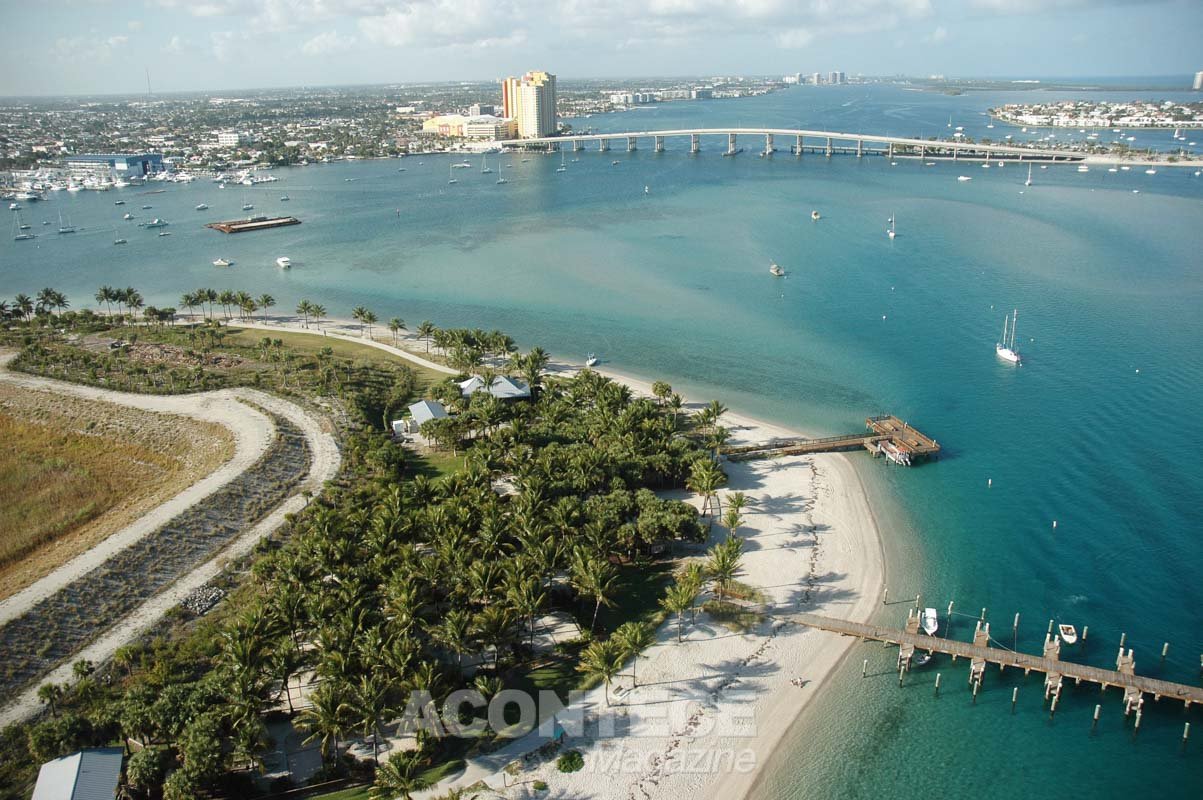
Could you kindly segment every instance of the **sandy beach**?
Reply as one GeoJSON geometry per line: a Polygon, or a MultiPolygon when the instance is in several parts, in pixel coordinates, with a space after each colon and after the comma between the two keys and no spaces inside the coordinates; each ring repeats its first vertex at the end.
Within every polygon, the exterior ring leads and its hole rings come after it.
{"type": "MultiPolygon", "coordinates": [[[[884,572],[879,534],[862,485],[847,455],[825,454],[725,464],[730,479],[721,496],[740,490],[750,499],[737,535],[744,539],[744,570],[738,580],[762,590],[765,598],[756,608],[762,619],[745,633],[730,630],[699,611],[695,622],[686,621],[681,644],[672,618],[657,631],[656,642],[637,662],[638,687],[633,689],[629,663],[612,687],[609,707],[600,686],[578,701],[586,716],[582,731],[565,721],[565,749],[581,750],[585,765],[580,772],[561,774],[553,762],[531,754],[547,739],[537,731],[489,755],[471,759],[464,773],[424,794],[432,798],[452,788],[485,783],[501,797],[545,796],[533,789],[535,780],[547,782],[553,796],[580,798],[736,798],[746,796],[773,750],[854,641],[805,628],[790,621],[790,613],[804,610],[866,621],[881,598],[884,572]],[[602,730],[612,723],[613,735],[602,730]]],[[[798,432],[728,411],[721,420],[735,444],[802,435],[798,432]]],[[[304,328],[298,322],[279,317],[256,328],[297,330],[367,343],[358,323],[334,320],[304,328]]],[[[452,370],[421,357],[424,346],[413,334],[404,334],[398,348],[377,339],[372,345],[449,374],[452,370]]],[[[596,370],[649,396],[651,384],[601,366],[596,370]]],[[[725,527],[713,525],[710,544],[728,536],[725,527]]],[[[581,365],[558,363],[551,370],[564,373],[581,365]]],[[[687,398],[686,407],[694,410],[706,398],[687,398]]],[[[677,496],[699,506],[701,500],[682,491],[677,496]]]]}

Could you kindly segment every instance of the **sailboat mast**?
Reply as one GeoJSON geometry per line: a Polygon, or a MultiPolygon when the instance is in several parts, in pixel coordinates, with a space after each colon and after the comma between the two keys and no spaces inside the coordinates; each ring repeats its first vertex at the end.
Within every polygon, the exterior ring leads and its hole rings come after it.
{"type": "Polygon", "coordinates": [[[1015,343],[1015,335],[1017,319],[1017,309],[1013,311],[1013,316],[1011,324],[1009,349],[1014,351],[1015,343]]]}

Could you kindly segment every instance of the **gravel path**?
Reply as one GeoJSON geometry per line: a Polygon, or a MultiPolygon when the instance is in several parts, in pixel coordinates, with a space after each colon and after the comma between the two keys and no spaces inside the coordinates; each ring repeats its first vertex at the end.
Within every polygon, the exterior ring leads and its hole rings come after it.
{"type": "MultiPolygon", "coordinates": [[[[242,389],[167,397],[121,393],[11,373],[2,369],[9,357],[0,357],[0,378],[25,386],[118,404],[217,421],[231,429],[237,442],[235,458],[220,470],[128,527],[103,544],[69,563],[5,603],[1,629],[18,637],[38,611],[52,614],[55,623],[67,623],[64,637],[76,639],[46,645],[47,656],[58,662],[60,649],[77,649],[56,668],[42,676],[42,681],[62,682],[71,676],[70,662],[82,658],[100,662],[155,623],[162,614],[219,573],[222,564],[249,551],[263,537],[281,525],[286,515],[304,507],[303,489],[316,492],[337,473],[341,457],[329,427],[293,403],[255,390],[242,389]],[[149,576],[135,592],[113,592],[124,562],[137,560],[149,576]],[[255,519],[271,506],[275,507],[248,530],[222,520],[216,509],[236,509],[233,520],[242,512],[255,519]],[[117,620],[111,624],[97,625],[93,608],[81,608],[80,598],[91,598],[117,620]],[[253,497],[243,496],[249,481],[268,488],[253,497]],[[187,535],[199,525],[204,529],[199,543],[187,535]],[[105,631],[80,650],[75,646],[95,637],[98,627],[105,631]],[[261,407],[267,414],[243,404],[244,399],[261,407]]],[[[39,708],[35,683],[0,707],[0,726],[30,715],[39,708]]],[[[7,662],[39,660],[0,642],[1,656],[7,662]]],[[[15,668],[13,678],[23,678],[15,668]]]]}

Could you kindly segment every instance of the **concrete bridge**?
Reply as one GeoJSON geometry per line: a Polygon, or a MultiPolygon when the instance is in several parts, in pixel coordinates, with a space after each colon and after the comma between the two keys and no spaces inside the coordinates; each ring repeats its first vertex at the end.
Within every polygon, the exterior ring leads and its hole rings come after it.
{"type": "Polygon", "coordinates": [[[739,145],[739,137],[762,143],[761,154],[767,157],[777,151],[777,141],[790,142],[789,151],[798,157],[808,152],[830,157],[835,154],[853,154],[859,157],[869,154],[898,158],[938,159],[980,161],[997,160],[1051,162],[1081,162],[1087,154],[1075,151],[996,143],[969,142],[953,140],[931,140],[870,134],[812,130],[763,128],[701,128],[689,129],[579,134],[498,141],[502,147],[535,147],[555,150],[570,144],[574,153],[591,146],[602,152],[621,146],[629,152],[637,151],[641,140],[650,145],[655,152],[663,152],[665,140],[671,138],[689,138],[690,153],[700,153],[703,137],[716,138],[724,144],[723,155],[733,157],[744,150],[739,145]]]}

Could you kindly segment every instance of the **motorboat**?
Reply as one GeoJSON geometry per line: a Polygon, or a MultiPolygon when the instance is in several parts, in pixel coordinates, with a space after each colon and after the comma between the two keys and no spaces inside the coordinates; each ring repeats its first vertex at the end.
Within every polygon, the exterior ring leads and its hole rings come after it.
{"type": "Polygon", "coordinates": [[[212,262],[213,266],[218,267],[228,267],[232,265],[233,261],[222,258],[218,258],[212,262]]]}
{"type": "Polygon", "coordinates": [[[929,607],[924,609],[921,616],[921,628],[927,635],[934,636],[938,629],[938,611],[934,608],[929,607]]]}
{"type": "Polygon", "coordinates": [[[148,210],[152,209],[152,205],[142,205],[141,208],[143,210],[148,210]]]}
{"type": "Polygon", "coordinates": [[[596,365],[599,360],[594,353],[589,353],[586,359],[585,364],[586,367],[592,367],[596,365]]]}
{"type": "Polygon", "coordinates": [[[281,202],[288,202],[290,199],[288,195],[283,195],[279,198],[281,202]]]}
{"type": "Polygon", "coordinates": [[[1078,642],[1078,634],[1074,625],[1068,624],[1058,624],[1057,628],[1061,641],[1065,644],[1072,645],[1078,642]]]}
{"type": "Polygon", "coordinates": [[[1089,171],[1089,167],[1086,165],[1081,165],[1077,167],[1077,171],[1080,173],[1084,173],[1089,171]]]}
{"type": "Polygon", "coordinates": [[[159,228],[166,227],[169,223],[165,220],[159,218],[155,218],[149,222],[145,224],[145,228],[159,228]]]}
{"type": "Polygon", "coordinates": [[[195,206],[195,210],[199,211],[206,210],[209,208],[207,204],[201,203],[195,206]]]}
{"type": "Polygon", "coordinates": [[[924,667],[931,663],[933,657],[931,653],[925,652],[921,652],[914,655],[913,657],[911,666],[914,668],[924,667]]]}
{"type": "Polygon", "coordinates": [[[277,258],[275,263],[279,267],[283,269],[289,269],[291,266],[291,262],[290,257],[282,256],[277,258]]]}
{"type": "Polygon", "coordinates": [[[782,267],[775,262],[771,262],[769,269],[770,273],[774,276],[781,277],[785,275],[785,272],[782,267]]]}
{"type": "Polygon", "coordinates": [[[896,237],[895,223],[895,219],[892,213],[889,219],[889,227],[887,231],[888,238],[892,240],[896,237]]]}
{"type": "Polygon", "coordinates": [[[812,210],[811,215],[811,219],[815,221],[819,220],[821,217],[820,213],[816,210],[812,210]]]}
{"type": "Polygon", "coordinates": [[[171,236],[172,232],[162,231],[158,233],[158,236],[161,237],[171,236]]]}
{"type": "Polygon", "coordinates": [[[1145,170],[1145,174],[1151,175],[1155,175],[1157,172],[1157,170],[1151,167],[1145,170]]]}
{"type": "Polygon", "coordinates": [[[972,180],[972,178],[973,177],[961,175],[963,176],[958,176],[957,180],[960,182],[967,182],[972,180]]]}
{"type": "Polygon", "coordinates": [[[1021,356],[1015,348],[1015,332],[1017,317],[1017,310],[1013,310],[1013,314],[1004,318],[1004,328],[1002,338],[996,345],[996,353],[999,358],[1009,363],[1021,365],[1021,356]]]}
{"type": "Polygon", "coordinates": [[[134,215],[128,212],[123,215],[123,220],[130,220],[134,219],[134,215]]]}
{"type": "Polygon", "coordinates": [[[114,201],[114,205],[120,206],[121,205],[125,205],[126,201],[122,200],[114,201]]]}

